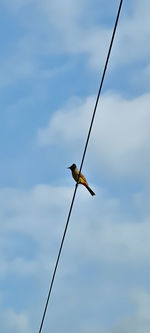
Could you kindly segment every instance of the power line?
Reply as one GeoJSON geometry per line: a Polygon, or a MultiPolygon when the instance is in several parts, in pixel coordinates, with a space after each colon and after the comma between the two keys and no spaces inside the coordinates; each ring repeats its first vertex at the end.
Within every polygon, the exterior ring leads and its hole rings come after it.
{"type": "MultiPolygon", "coordinates": [[[[78,179],[79,180],[80,175],[84,161],[88,145],[91,132],[98,104],[101,93],[102,88],[106,72],[111,52],[117,27],[120,14],[123,2],[123,0],[121,0],[119,6],[114,26],[110,44],[105,64],[100,85],[97,96],[90,125],[84,150],[79,171],[79,174],[78,179]]],[[[59,250],[54,270],[52,277],[48,294],[43,314],[41,322],[39,332],[37,333],[41,333],[43,326],[46,313],[53,285],[58,265],[63,245],[68,226],[73,206],[77,190],[78,185],[77,181],[73,195],[68,215],[64,231],[59,250]]]]}

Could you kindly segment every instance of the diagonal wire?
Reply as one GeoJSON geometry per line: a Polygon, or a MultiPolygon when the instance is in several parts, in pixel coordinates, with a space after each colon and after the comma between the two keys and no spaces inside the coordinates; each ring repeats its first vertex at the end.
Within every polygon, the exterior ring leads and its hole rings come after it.
{"type": "Polygon", "coordinates": [[[98,104],[101,93],[102,88],[106,72],[111,52],[117,27],[120,14],[123,2],[123,0],[121,0],[119,6],[114,26],[110,44],[105,64],[101,80],[100,85],[97,96],[90,125],[84,150],[79,171],[79,174],[77,182],[75,186],[75,188],[72,199],[68,215],[64,231],[59,250],[54,270],[52,277],[48,294],[43,314],[40,326],[38,333],[41,333],[43,326],[46,313],[53,285],[58,265],[63,245],[68,226],[73,206],[77,190],[78,184],[79,179],[82,168],[84,161],[88,145],[91,132],[98,104]]]}

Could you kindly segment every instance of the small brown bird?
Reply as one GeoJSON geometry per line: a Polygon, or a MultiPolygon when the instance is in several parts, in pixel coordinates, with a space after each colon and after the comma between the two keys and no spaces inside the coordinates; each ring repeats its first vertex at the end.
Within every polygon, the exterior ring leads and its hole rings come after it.
{"type": "Polygon", "coordinates": [[[79,180],[78,180],[79,172],[78,168],[77,168],[76,164],[73,164],[69,167],[67,168],[70,169],[72,171],[72,175],[73,177],[76,182],[78,181],[79,185],[80,184],[84,185],[88,190],[93,197],[95,194],[89,186],[86,180],[86,179],[82,173],[80,173],[80,175],[79,180]]]}

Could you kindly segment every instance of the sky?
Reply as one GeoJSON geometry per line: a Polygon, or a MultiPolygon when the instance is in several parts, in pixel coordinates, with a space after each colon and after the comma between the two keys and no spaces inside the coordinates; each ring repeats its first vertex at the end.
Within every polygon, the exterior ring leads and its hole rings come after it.
{"type": "MultiPolygon", "coordinates": [[[[0,201],[0,319],[1,331],[7,333],[29,333],[38,332],[51,278],[73,193],[75,184],[67,167],[73,163],[80,164],[88,130],[117,11],[120,0],[54,0],[0,0],[0,38],[1,42],[0,63],[0,201]]],[[[79,185],[74,205],[43,328],[43,333],[53,332],[70,333],[150,333],[150,287],[149,283],[150,269],[150,208],[149,204],[150,186],[150,107],[150,22],[149,18],[150,4],[148,0],[124,0],[110,60],[82,171],[85,175],[96,196],[92,198],[87,190],[79,185]]]]}

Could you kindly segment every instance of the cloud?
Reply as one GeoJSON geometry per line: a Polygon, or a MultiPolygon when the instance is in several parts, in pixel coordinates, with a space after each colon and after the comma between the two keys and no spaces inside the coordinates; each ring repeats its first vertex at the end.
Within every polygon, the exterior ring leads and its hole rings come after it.
{"type": "Polygon", "coordinates": [[[37,185],[37,186],[28,191],[18,190],[11,188],[5,188],[0,190],[0,196],[3,201],[3,208],[0,215],[2,226],[5,230],[23,232],[27,233],[29,235],[34,236],[38,240],[42,239],[42,232],[44,237],[43,241],[43,245],[44,245],[47,232],[47,228],[51,230],[51,236],[55,234],[55,238],[58,231],[58,223],[55,224],[55,228],[52,227],[54,220],[49,219],[52,214],[56,222],[58,217],[62,214],[64,209],[65,201],[70,198],[71,190],[67,188],[55,187],[57,188],[46,185],[37,185]]]}
{"type": "MultiPolygon", "coordinates": [[[[112,214],[111,217],[111,222],[109,214],[104,216],[101,214],[100,220],[95,218],[94,225],[95,229],[94,231],[92,227],[92,223],[84,221],[80,229],[80,235],[78,235],[78,246],[77,253],[85,253],[86,258],[90,259],[94,261],[104,260],[105,262],[125,264],[129,265],[133,264],[137,266],[141,264],[145,265],[148,261],[150,250],[149,242],[150,226],[150,220],[144,221],[138,224],[136,221],[127,221],[127,220],[123,222],[121,216],[119,222],[119,216],[115,214],[114,220],[112,222],[112,214]],[[82,248],[83,240],[85,234],[87,235],[84,244],[84,248],[82,248]],[[100,223],[99,227],[96,226],[100,223]],[[116,221],[114,221],[116,216],[116,221]]],[[[77,239],[71,237],[72,243],[74,246],[75,251],[75,240],[77,239]]],[[[108,205],[107,208],[110,212],[108,205]]]]}
{"type": "MultiPolygon", "coordinates": [[[[96,117],[91,136],[91,141],[89,145],[89,153],[92,157],[92,161],[95,161],[96,167],[100,167],[112,176],[118,177],[122,176],[120,175],[147,178],[149,174],[150,138],[148,124],[150,120],[149,108],[150,98],[150,94],[144,95],[134,99],[128,100],[112,93],[108,93],[103,95],[98,106],[96,117]]],[[[38,130],[37,139],[39,145],[49,145],[60,144],[63,150],[70,150],[71,146],[74,151],[77,144],[83,142],[85,139],[91,118],[91,114],[94,106],[95,101],[95,97],[88,97],[87,99],[73,106],[67,106],[62,109],[57,111],[51,118],[47,127],[38,130]]]]}
{"type": "Polygon", "coordinates": [[[130,299],[134,304],[136,308],[136,309],[135,313],[131,316],[126,317],[126,318],[121,320],[113,329],[109,329],[105,331],[108,333],[112,333],[115,332],[119,333],[120,331],[124,333],[127,332],[131,333],[132,332],[140,333],[141,331],[144,333],[148,333],[150,328],[149,308],[150,304],[150,297],[149,293],[145,290],[139,290],[141,289],[133,291],[132,292],[130,298],[130,299]]]}
{"type": "MultiPolygon", "coordinates": [[[[60,187],[56,188],[49,186],[40,185],[28,191],[22,191],[10,189],[4,189],[0,191],[1,202],[3,203],[0,216],[1,226],[1,230],[3,234],[4,240],[1,246],[1,254],[5,253],[2,267],[4,267],[4,273],[11,272],[17,272],[17,274],[32,275],[37,271],[43,260],[44,267],[44,255],[47,259],[47,252],[51,253],[51,257],[52,263],[55,256],[55,252],[61,238],[67,213],[67,203],[70,199],[71,194],[71,190],[66,188],[60,187]],[[27,243],[30,245],[31,240],[34,241],[31,248],[35,247],[36,251],[33,259],[20,256],[22,252],[20,242],[18,245],[17,256],[15,251],[13,256],[8,255],[8,264],[5,263],[6,254],[3,250],[7,246],[8,253],[12,252],[14,245],[12,241],[13,236],[18,235],[18,239],[24,236],[27,243]],[[37,265],[37,256],[39,261],[37,265]]],[[[149,243],[150,223],[150,213],[148,212],[138,222],[131,216],[124,216],[124,211],[120,198],[113,199],[103,190],[97,188],[95,200],[91,201],[88,193],[84,189],[79,188],[77,200],[78,207],[75,210],[71,228],[72,232],[67,242],[67,252],[76,257],[80,257],[81,252],[85,254],[85,259],[93,261],[103,261],[132,263],[137,264],[148,263],[150,247],[149,243]],[[80,234],[78,221],[80,220],[80,234]],[[78,242],[78,246],[76,249],[76,242],[78,242]],[[84,241],[84,249],[83,246],[83,239],[84,241]],[[99,218],[99,211],[101,212],[99,218]]],[[[131,198],[134,207],[134,194],[131,198]]],[[[141,205],[140,198],[137,204],[141,205]]]]}
{"type": "MultiPolygon", "coordinates": [[[[113,24],[110,29],[110,24],[104,23],[103,16],[99,16],[99,21],[93,18],[92,25],[88,25],[88,21],[84,26],[85,19],[84,15],[85,11],[88,19],[90,18],[91,8],[91,1],[86,2],[72,1],[63,1],[61,7],[59,4],[59,0],[52,4],[46,0],[42,2],[42,8],[45,15],[49,17],[49,20],[56,32],[59,43],[59,51],[77,54],[85,54],[89,65],[96,70],[103,66],[111,36],[113,24]]],[[[141,4],[139,0],[137,0],[129,11],[125,3],[123,6],[112,54],[112,61],[111,63],[113,67],[129,64],[135,62],[140,62],[149,58],[150,49],[148,41],[149,39],[149,19],[148,15],[150,7],[149,3],[145,0],[141,4]],[[144,19],[145,24],[142,23],[144,19]]],[[[117,5],[116,3],[115,10],[110,6],[105,13],[105,18],[111,14],[112,21],[114,21],[117,10],[117,5]]],[[[98,5],[102,7],[101,12],[104,12],[104,5],[102,0],[98,5]]],[[[98,9],[95,2],[94,8],[98,9]]]]}
{"type": "Polygon", "coordinates": [[[150,302],[150,296],[148,291],[143,289],[138,288],[135,290],[132,289],[130,292],[130,295],[128,295],[128,299],[129,303],[133,305],[134,309],[132,311],[133,314],[124,318],[120,319],[121,320],[109,328],[104,328],[100,326],[101,325],[95,323],[88,325],[88,324],[83,325],[83,326],[79,332],[92,333],[96,333],[100,332],[105,333],[120,333],[118,332],[127,333],[125,332],[134,333],[141,333],[141,331],[144,333],[148,333],[150,328],[149,308],[150,302]]]}
{"type": "Polygon", "coordinates": [[[142,3],[138,0],[137,0],[132,7],[130,11],[130,15],[123,15],[125,8],[126,10],[126,5],[124,4],[122,12],[122,17],[120,21],[116,40],[114,44],[113,55],[113,60],[116,65],[131,63],[133,64],[142,61],[149,60],[150,48],[148,41],[150,36],[150,24],[149,20],[148,13],[150,9],[150,4],[145,0],[142,3]],[[143,23],[144,20],[144,25],[143,23]]]}
{"type": "Polygon", "coordinates": [[[54,116],[52,116],[47,127],[43,129],[39,129],[37,139],[40,146],[52,144],[56,143],[58,136],[59,138],[60,146],[64,142],[70,144],[75,140],[77,140],[83,137],[90,119],[90,111],[94,104],[94,97],[88,98],[84,103],[80,100],[74,100],[69,103],[63,109],[56,111],[54,116]]]}
{"type": "MultiPolygon", "coordinates": [[[[97,2],[94,3],[94,9],[92,12],[93,4],[90,0],[86,2],[62,0],[61,5],[58,0],[53,3],[46,0],[42,1],[30,1],[18,0],[14,2],[7,1],[6,5],[10,8],[15,8],[18,12],[18,21],[24,14],[24,6],[29,6],[30,10],[33,10],[34,22],[42,21],[40,25],[36,24],[36,29],[32,18],[25,11],[26,19],[28,15],[28,20],[23,19],[22,23],[29,32],[24,36],[26,47],[34,51],[35,57],[40,52],[44,54],[54,54],[54,53],[86,55],[88,64],[94,69],[98,69],[103,66],[111,36],[113,23],[111,26],[107,19],[105,24],[102,13],[114,19],[117,11],[117,3],[115,11],[111,6],[105,13],[103,1],[98,4],[102,6],[100,18],[95,20],[97,9],[97,2]],[[93,15],[92,24],[91,21],[91,10],[93,15]],[[85,20],[85,11],[87,18],[85,20]]],[[[150,49],[148,41],[149,39],[149,17],[148,19],[149,6],[148,2],[144,0],[141,7],[140,0],[136,0],[135,4],[129,12],[124,4],[123,7],[112,55],[112,66],[115,66],[132,63],[136,61],[143,61],[149,58],[150,49]],[[144,19],[144,26],[142,23],[144,19]]]]}
{"type": "MultiPolygon", "coordinates": [[[[93,26],[89,27],[88,22],[84,25],[85,17],[85,10],[86,12],[86,16],[90,18],[90,12],[88,9],[91,4],[90,1],[86,2],[85,1],[81,2],[72,0],[73,1],[64,0],[60,5],[59,1],[55,1],[55,3],[51,3],[46,0],[40,4],[42,10],[45,17],[49,22],[49,28],[54,31],[55,36],[58,36],[55,39],[55,44],[53,44],[54,50],[50,46],[48,51],[58,53],[74,55],[86,55],[88,64],[95,69],[101,67],[104,63],[105,58],[110,37],[111,30],[107,28],[100,24],[94,25],[94,19],[93,22],[93,26]]],[[[51,45],[52,39],[49,45],[51,45]]]]}
{"type": "MultiPolygon", "coordinates": [[[[150,249],[149,240],[150,227],[149,212],[140,222],[135,221],[132,216],[125,215],[120,198],[113,198],[104,190],[97,187],[95,200],[91,200],[88,192],[79,187],[74,208],[69,227],[57,276],[54,299],[50,317],[46,321],[46,327],[58,330],[62,322],[66,330],[72,326],[73,315],[74,311],[80,320],[74,327],[74,331],[86,331],[87,323],[92,326],[95,311],[100,308],[104,315],[111,301],[117,312],[117,302],[119,296],[115,297],[115,292],[124,297],[120,285],[125,284],[122,290],[127,291],[129,287],[135,285],[134,277],[130,276],[130,284],[128,277],[133,266],[141,275],[141,266],[143,271],[143,275],[149,264],[149,253],[150,249]],[[119,287],[117,283],[121,266],[127,276],[119,280],[119,287]],[[56,314],[60,316],[60,321],[56,321],[56,314]],[[108,268],[112,267],[111,273],[107,273],[108,268]],[[87,289],[89,297],[87,301],[87,289]],[[64,296],[66,300],[64,308],[64,296]],[[91,281],[89,290],[90,276],[91,281]]],[[[30,309],[35,298],[34,294],[31,300],[27,294],[27,305],[30,301],[28,313],[17,313],[16,309],[19,305],[19,300],[13,301],[14,307],[10,313],[10,320],[4,332],[19,330],[22,324],[22,333],[30,332],[29,323],[34,327],[39,321],[42,309],[41,300],[47,292],[47,288],[54,266],[68,210],[68,203],[71,199],[72,189],[67,187],[57,187],[45,185],[39,185],[27,190],[19,190],[11,188],[0,189],[1,211],[0,218],[2,238],[1,249],[2,264],[1,268],[4,280],[11,278],[11,287],[13,287],[14,279],[21,279],[23,285],[29,281],[35,281],[37,288],[37,306],[30,309]],[[29,249],[30,254],[27,258],[27,249],[29,249]]],[[[99,329],[101,320],[99,317],[97,329],[94,325],[95,332],[99,329]]],[[[32,292],[28,283],[29,290],[32,296],[32,292]]]]}
{"type": "Polygon", "coordinates": [[[12,310],[12,309],[8,309],[1,313],[1,326],[5,332],[12,333],[30,333],[32,332],[30,327],[27,315],[23,313],[17,313],[12,310]]]}
{"type": "MultiPolygon", "coordinates": [[[[1,78],[0,85],[5,87],[21,79],[28,80],[32,78],[37,79],[47,79],[51,70],[54,76],[53,66],[57,67],[54,60],[54,56],[69,56],[68,64],[77,56],[84,57],[84,62],[88,67],[86,68],[98,71],[103,67],[107,52],[112,32],[113,22],[110,26],[110,20],[112,23],[116,15],[117,5],[115,10],[109,5],[109,11],[105,12],[105,6],[103,0],[99,5],[103,6],[97,19],[98,9],[96,1],[94,4],[90,0],[86,2],[62,0],[61,5],[58,0],[53,3],[46,0],[40,1],[29,0],[29,1],[20,0],[12,1],[7,0],[4,4],[14,19],[14,16],[20,26],[20,35],[16,44],[16,40],[11,47],[11,52],[7,52],[5,59],[1,59],[1,78]],[[45,57],[49,57],[50,67],[44,68],[45,57]],[[105,23],[104,17],[108,16],[105,23]]],[[[147,14],[149,11],[149,6],[148,2],[144,0],[141,7],[140,0],[136,0],[135,5],[129,10],[124,4],[119,24],[118,29],[113,48],[111,58],[110,70],[114,70],[127,65],[139,63],[144,69],[149,59],[150,50],[149,43],[149,19],[147,14]],[[144,19],[144,26],[142,23],[144,19]]],[[[134,85],[133,73],[131,69],[130,74],[131,83],[134,85]]],[[[140,71],[139,66],[136,66],[134,73],[140,71]]]]}

